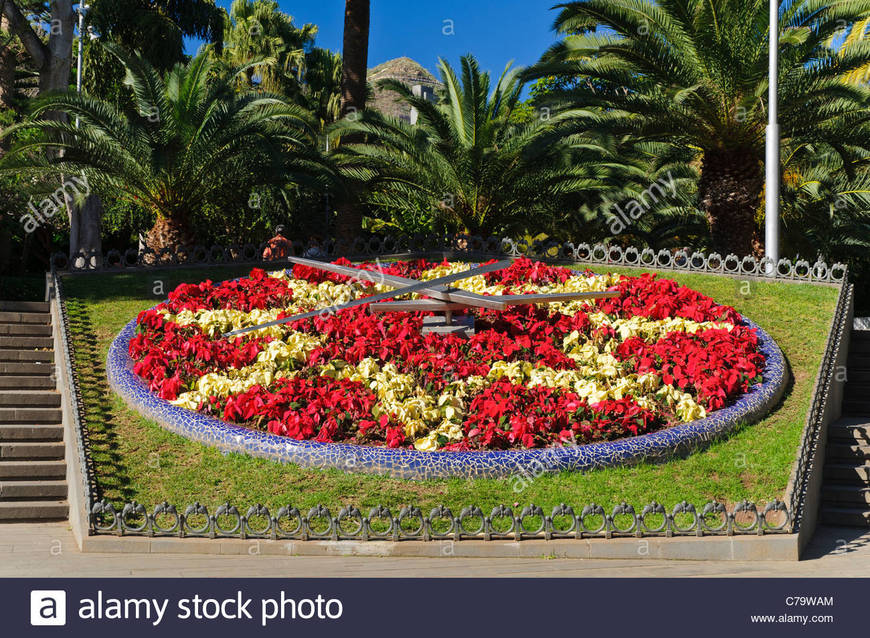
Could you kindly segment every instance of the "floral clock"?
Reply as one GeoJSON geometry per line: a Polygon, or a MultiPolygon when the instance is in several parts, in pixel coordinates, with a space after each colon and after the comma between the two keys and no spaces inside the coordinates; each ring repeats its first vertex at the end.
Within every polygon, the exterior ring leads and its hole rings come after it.
{"type": "Polygon", "coordinates": [[[782,352],[765,332],[736,311],[676,282],[648,274],[637,276],[585,273],[521,258],[506,269],[463,279],[456,286],[483,295],[618,291],[616,297],[511,307],[507,310],[469,309],[475,328],[471,335],[428,333],[422,329],[427,312],[370,313],[366,304],[228,338],[225,333],[391,289],[377,283],[379,272],[427,281],[471,268],[467,263],[413,261],[360,265],[373,274],[358,279],[301,265],[269,273],[258,269],[238,280],[179,285],[165,302],[143,312],[122,331],[110,349],[108,367],[111,385],[135,408],[174,432],[223,449],[312,466],[422,478],[446,476],[504,476],[519,473],[576,470],[665,458],[692,450],[730,431],[736,424],[757,419],[780,397],[786,379],[782,352]]]}

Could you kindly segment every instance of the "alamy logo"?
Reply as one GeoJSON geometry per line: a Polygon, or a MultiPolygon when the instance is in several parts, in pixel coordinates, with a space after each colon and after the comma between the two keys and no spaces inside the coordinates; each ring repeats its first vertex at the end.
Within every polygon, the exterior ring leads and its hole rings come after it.
{"type": "Polygon", "coordinates": [[[66,592],[63,590],[33,590],[31,593],[30,605],[31,625],[36,626],[61,626],[66,624],[66,592]]]}
{"type": "Polygon", "coordinates": [[[87,197],[90,193],[90,187],[86,175],[80,177],[73,177],[64,181],[60,188],[47,197],[40,201],[37,206],[32,200],[27,203],[28,212],[21,216],[20,221],[27,233],[31,233],[43,224],[48,224],[50,219],[59,211],[65,208],[67,201],[73,202],[87,197]]]}
{"type": "Polygon", "coordinates": [[[664,177],[653,183],[636,198],[631,200],[622,207],[617,204],[612,204],[606,214],[606,220],[613,235],[618,235],[640,218],[646,212],[652,208],[661,198],[665,197],[665,188],[671,189],[671,195],[675,195],[677,190],[676,181],[669,170],[667,182],[664,177]]]}

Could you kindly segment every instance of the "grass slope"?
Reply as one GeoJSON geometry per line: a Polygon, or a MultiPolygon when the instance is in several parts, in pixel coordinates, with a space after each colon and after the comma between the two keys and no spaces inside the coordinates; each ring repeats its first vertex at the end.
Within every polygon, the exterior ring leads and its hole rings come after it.
{"type": "MultiPolygon", "coordinates": [[[[495,504],[534,503],[547,511],[562,502],[578,507],[594,501],[609,510],[622,500],[640,507],[655,500],[670,508],[682,499],[700,505],[713,498],[727,503],[746,499],[761,502],[784,495],[838,294],[834,287],[736,280],[717,276],[666,272],[662,274],[733,306],[767,330],[781,345],[794,377],[781,404],[764,421],[741,428],[726,440],[715,443],[705,451],[667,463],[526,478],[410,481],[303,468],[218,451],[169,433],[127,408],[109,389],[105,377],[105,358],[110,342],[126,322],[142,310],[154,305],[181,281],[221,280],[248,272],[236,267],[72,276],[64,280],[70,317],[100,495],[116,503],[135,499],[148,507],[165,500],[182,507],[197,500],[212,509],[226,500],[241,507],[261,502],[272,510],[289,503],[302,510],[322,502],[336,513],[341,504],[352,503],[364,510],[379,503],[394,509],[412,503],[425,510],[443,503],[457,512],[465,505],[477,504],[487,513],[495,504]]],[[[614,269],[631,274],[639,271],[614,269]]]]}

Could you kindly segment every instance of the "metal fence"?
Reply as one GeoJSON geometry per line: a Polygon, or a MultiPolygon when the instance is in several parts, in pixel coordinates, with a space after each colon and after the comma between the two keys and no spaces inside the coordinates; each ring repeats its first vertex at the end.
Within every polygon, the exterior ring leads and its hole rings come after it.
{"type": "MultiPolygon", "coordinates": [[[[314,540],[469,540],[699,536],[795,533],[800,526],[812,464],[810,460],[818,440],[842,336],[845,330],[852,290],[845,265],[781,259],[773,273],[767,260],[687,252],[550,243],[527,244],[508,239],[483,239],[478,237],[418,238],[405,236],[357,240],[348,252],[349,258],[443,256],[471,258],[523,255],[542,260],[672,270],[840,285],[840,293],[833,325],[791,481],[793,486],[788,503],[775,499],[766,503],[739,502],[730,508],[714,500],[699,506],[683,501],[669,510],[655,501],[639,508],[623,502],[608,510],[594,502],[577,508],[562,503],[548,512],[533,504],[518,510],[501,504],[487,514],[479,506],[469,505],[456,514],[442,505],[425,514],[416,506],[403,507],[397,514],[382,506],[373,507],[366,515],[353,505],[338,506],[336,513],[321,504],[302,512],[290,503],[273,512],[259,503],[242,509],[226,502],[212,512],[198,501],[181,509],[164,501],[150,510],[134,500],[119,507],[98,498],[90,454],[61,277],[60,272],[114,272],[138,269],[262,263],[262,246],[198,247],[173,253],[130,250],[125,252],[111,251],[104,255],[53,256],[51,277],[61,318],[61,341],[65,350],[62,361],[72,382],[67,389],[76,408],[72,426],[83,469],[82,486],[87,503],[89,534],[314,540]]],[[[292,243],[291,254],[336,258],[339,245],[333,241],[317,244],[292,243]]]]}
{"type": "Polygon", "coordinates": [[[729,510],[721,503],[711,501],[699,509],[687,502],[678,503],[670,512],[654,501],[638,512],[631,504],[621,503],[608,512],[594,502],[578,511],[563,503],[546,513],[540,506],[530,505],[517,512],[503,504],[493,508],[487,516],[478,506],[464,507],[457,517],[447,506],[434,507],[427,516],[416,506],[403,507],[397,515],[379,504],[364,515],[356,506],[342,506],[336,515],[320,504],[304,513],[291,505],[281,507],[274,515],[261,504],[251,506],[243,513],[231,503],[222,504],[212,514],[204,505],[193,503],[180,512],[174,505],[164,502],[147,511],[143,505],[135,502],[125,504],[120,512],[104,500],[91,506],[91,532],[132,535],[225,538],[253,538],[299,540],[423,540],[468,540],[588,538],[692,536],[791,533],[791,521],[785,503],[774,499],[760,510],[754,503],[742,501],[729,510]]]}
{"type": "Polygon", "coordinates": [[[841,286],[830,332],[828,338],[805,427],[803,431],[790,483],[791,489],[788,500],[788,507],[793,516],[795,530],[799,529],[804,517],[807,494],[812,473],[820,469],[813,466],[816,449],[819,445],[821,433],[825,430],[831,392],[838,372],[837,368],[841,347],[844,337],[851,329],[849,318],[854,286],[846,282],[841,286]]]}
{"type": "MultiPolygon", "coordinates": [[[[79,488],[87,510],[79,513],[83,516],[89,516],[90,507],[95,501],[97,485],[93,462],[89,452],[89,437],[84,417],[84,404],[82,398],[77,367],[75,363],[75,346],[70,335],[70,329],[62,278],[52,269],[50,276],[51,302],[54,306],[53,316],[58,317],[60,322],[55,327],[62,350],[55,362],[57,366],[62,366],[64,371],[60,378],[67,382],[59,390],[64,394],[69,410],[64,410],[64,419],[69,418],[78,459],[78,466],[81,470],[79,477],[79,488]]],[[[71,503],[70,507],[76,507],[77,503],[71,503]]]]}
{"type": "MultiPolygon", "coordinates": [[[[847,279],[847,267],[840,263],[829,265],[820,260],[811,263],[805,259],[790,260],[782,257],[775,266],[769,258],[704,253],[687,249],[675,250],[627,247],[612,245],[546,241],[529,242],[507,238],[486,238],[470,235],[440,236],[400,235],[359,238],[349,244],[333,240],[321,242],[288,241],[288,254],[332,259],[343,256],[353,259],[388,257],[444,255],[467,259],[487,257],[528,257],[545,261],[583,263],[597,265],[691,271],[716,274],[839,284],[847,279]]],[[[55,253],[51,259],[52,269],[65,272],[112,271],[142,268],[260,263],[267,243],[224,246],[200,246],[156,252],[146,248],[131,248],[125,251],[111,250],[104,254],[80,253],[70,257],[63,253],[55,253]]]]}

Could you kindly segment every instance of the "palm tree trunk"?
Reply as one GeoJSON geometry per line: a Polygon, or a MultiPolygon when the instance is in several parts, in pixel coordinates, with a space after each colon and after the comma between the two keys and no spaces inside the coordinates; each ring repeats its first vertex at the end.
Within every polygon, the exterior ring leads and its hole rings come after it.
{"type": "Polygon", "coordinates": [[[145,237],[146,247],[157,253],[166,249],[174,252],[183,247],[191,247],[194,243],[192,234],[187,219],[178,215],[168,216],[158,215],[153,227],[149,230],[145,237]]]}
{"type": "Polygon", "coordinates": [[[343,40],[342,96],[341,111],[342,116],[365,109],[366,91],[368,46],[370,14],[370,0],[346,0],[343,40]]]}
{"type": "Polygon", "coordinates": [[[101,200],[96,194],[91,193],[84,200],[75,213],[78,218],[76,239],[71,236],[71,244],[75,240],[78,251],[83,252],[87,257],[89,266],[94,267],[98,266],[102,254],[101,233],[101,220],[103,213],[103,208],[101,200]]]}
{"type": "MultiPolygon", "coordinates": [[[[370,0],[346,0],[343,42],[343,58],[341,96],[341,115],[352,117],[365,108],[366,94],[368,46],[370,13],[370,0]]],[[[353,197],[349,197],[339,205],[336,232],[339,241],[344,244],[349,244],[360,233],[362,224],[362,210],[353,197]]]]}
{"type": "Polygon", "coordinates": [[[746,149],[712,150],[705,151],[702,163],[699,191],[700,202],[709,223],[713,248],[723,256],[732,253],[740,257],[757,253],[762,246],[758,232],[756,220],[764,178],[762,163],[753,151],[746,149]]]}

